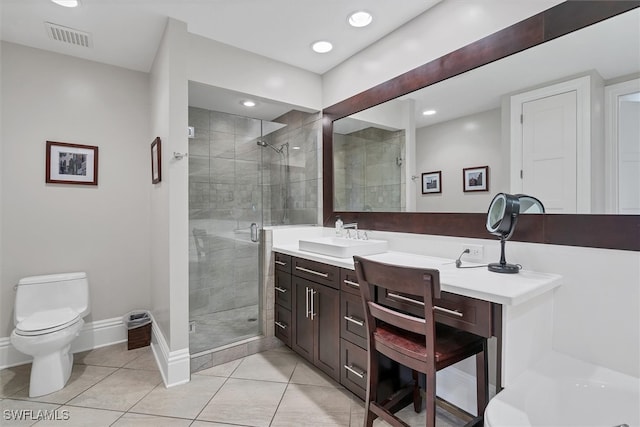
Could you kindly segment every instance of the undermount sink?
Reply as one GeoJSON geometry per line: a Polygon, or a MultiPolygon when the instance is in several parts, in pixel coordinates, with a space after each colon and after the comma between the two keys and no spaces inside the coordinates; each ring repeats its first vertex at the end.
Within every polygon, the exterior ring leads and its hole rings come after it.
{"type": "Polygon", "coordinates": [[[387,252],[388,245],[387,241],[371,239],[367,240],[360,240],[337,237],[323,237],[304,240],[299,240],[299,250],[341,258],[349,258],[355,255],[363,256],[377,254],[387,252]]]}

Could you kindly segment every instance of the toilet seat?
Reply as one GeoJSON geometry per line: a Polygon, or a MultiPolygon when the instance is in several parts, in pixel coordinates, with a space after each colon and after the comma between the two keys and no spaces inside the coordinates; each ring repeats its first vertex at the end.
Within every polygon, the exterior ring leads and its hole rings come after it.
{"type": "Polygon", "coordinates": [[[15,330],[15,334],[23,336],[35,336],[47,334],[61,330],[81,320],[79,313],[69,308],[64,308],[60,309],[48,310],[36,313],[24,319],[17,324],[15,330]]]}

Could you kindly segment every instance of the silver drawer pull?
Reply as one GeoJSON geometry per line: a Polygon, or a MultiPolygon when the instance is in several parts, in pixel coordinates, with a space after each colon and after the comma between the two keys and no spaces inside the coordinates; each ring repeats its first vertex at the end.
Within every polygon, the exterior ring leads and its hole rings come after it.
{"type": "Polygon", "coordinates": [[[307,269],[303,267],[296,266],[296,269],[301,271],[309,273],[322,277],[326,278],[330,275],[328,273],[324,273],[315,271],[313,270],[307,269]]]}
{"type": "Polygon", "coordinates": [[[424,306],[424,302],[410,298],[394,293],[389,292],[387,295],[389,297],[407,302],[418,305],[423,306],[424,306]]]}
{"type": "MultiPolygon", "coordinates": [[[[410,298],[405,297],[401,295],[393,293],[388,293],[387,295],[392,298],[393,298],[418,305],[424,306],[424,302],[420,301],[410,298]]],[[[459,317],[464,317],[463,313],[456,310],[452,310],[437,306],[433,306],[433,310],[452,315],[459,317]]]]}
{"type": "Polygon", "coordinates": [[[286,329],[287,327],[287,325],[280,323],[282,322],[275,321],[275,324],[282,329],[286,329]]]}
{"type": "Polygon", "coordinates": [[[439,311],[443,313],[453,315],[458,317],[462,317],[464,316],[463,313],[460,312],[456,310],[452,310],[437,306],[435,306],[433,307],[435,311],[439,311]]]}
{"type": "Polygon", "coordinates": [[[353,287],[359,288],[360,287],[359,283],[348,280],[345,279],[343,282],[348,285],[352,286],[353,287]]]}
{"type": "Polygon", "coordinates": [[[276,285],[275,290],[282,293],[286,293],[287,291],[288,290],[280,287],[278,287],[276,285]]]}
{"type": "Polygon", "coordinates": [[[345,314],[344,319],[361,327],[364,326],[364,322],[362,321],[346,315],[345,314]]]}
{"type": "Polygon", "coordinates": [[[366,371],[357,369],[350,365],[344,365],[344,368],[355,375],[362,379],[365,377],[366,373],[366,371]]]}
{"type": "Polygon", "coordinates": [[[286,266],[287,264],[284,262],[277,260],[275,260],[275,263],[282,266],[286,266]]]}

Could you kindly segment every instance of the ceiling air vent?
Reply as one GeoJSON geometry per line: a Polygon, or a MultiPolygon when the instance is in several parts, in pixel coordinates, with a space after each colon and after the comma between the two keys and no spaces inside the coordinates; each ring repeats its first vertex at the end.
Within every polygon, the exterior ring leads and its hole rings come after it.
{"type": "Polygon", "coordinates": [[[91,48],[92,44],[91,36],[89,33],[71,28],[48,22],[44,22],[48,36],[52,39],[57,41],[73,45],[91,48]]]}

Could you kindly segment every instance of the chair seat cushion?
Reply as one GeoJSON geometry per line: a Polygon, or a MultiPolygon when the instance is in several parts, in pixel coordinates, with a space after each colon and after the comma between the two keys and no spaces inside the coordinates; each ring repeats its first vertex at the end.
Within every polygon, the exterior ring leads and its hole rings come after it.
{"type": "MultiPolygon", "coordinates": [[[[460,359],[460,357],[466,355],[470,356],[476,353],[482,346],[484,338],[468,332],[442,324],[436,323],[435,358],[435,363],[443,363],[451,359],[460,359]]],[[[399,352],[416,359],[422,360],[426,360],[427,356],[426,340],[424,335],[409,332],[381,322],[377,327],[373,334],[376,341],[399,352]]]]}

